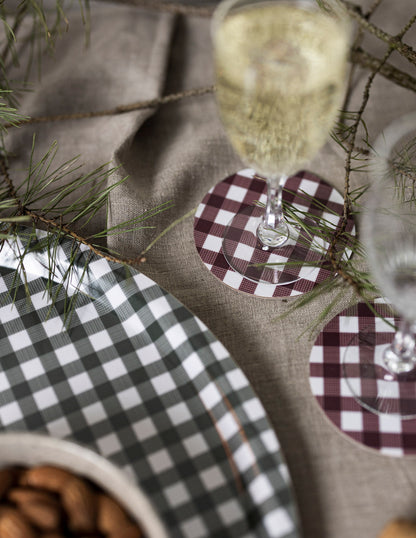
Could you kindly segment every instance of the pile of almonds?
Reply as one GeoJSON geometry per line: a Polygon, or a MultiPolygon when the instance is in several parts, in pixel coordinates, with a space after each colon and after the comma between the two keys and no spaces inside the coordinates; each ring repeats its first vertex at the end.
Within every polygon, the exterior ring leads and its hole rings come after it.
{"type": "Polygon", "coordinates": [[[416,538],[416,522],[414,521],[403,518],[398,518],[389,522],[384,528],[378,538],[416,538]]]}
{"type": "Polygon", "coordinates": [[[11,467],[0,470],[0,538],[143,538],[144,535],[117,501],[87,479],[81,477],[59,467],[43,465],[28,468],[18,467],[11,467]]]}

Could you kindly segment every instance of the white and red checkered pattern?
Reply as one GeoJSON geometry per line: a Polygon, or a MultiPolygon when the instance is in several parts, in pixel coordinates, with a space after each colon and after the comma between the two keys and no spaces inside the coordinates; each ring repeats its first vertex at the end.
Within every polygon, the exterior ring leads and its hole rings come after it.
{"type": "MultiPolygon", "coordinates": [[[[308,292],[316,285],[330,276],[331,272],[322,265],[318,267],[309,265],[316,257],[316,252],[305,246],[304,240],[300,237],[297,243],[289,247],[285,245],[279,248],[279,260],[287,261],[296,249],[298,264],[284,267],[284,272],[287,276],[287,284],[280,285],[258,282],[242,276],[231,268],[223,253],[222,246],[224,233],[232,218],[239,212],[253,210],[261,214],[262,209],[256,207],[259,202],[265,204],[267,183],[250,169],[245,169],[228,177],[216,185],[205,195],[196,212],[194,223],[194,237],[197,250],[202,260],[210,272],[230,287],[246,293],[262,297],[289,297],[308,292]]],[[[309,172],[303,171],[289,178],[284,187],[283,200],[301,212],[306,212],[314,217],[317,223],[322,219],[335,228],[340,224],[343,211],[343,199],[340,193],[326,182],[309,172]]],[[[277,250],[268,252],[250,247],[250,241],[245,239],[249,234],[245,232],[235,234],[231,242],[235,241],[235,246],[226,245],[245,267],[261,264],[271,263],[277,250]]],[[[346,231],[350,233],[354,233],[354,221],[350,219],[346,231]]]]}
{"type": "MultiPolygon", "coordinates": [[[[317,338],[310,355],[310,383],[311,389],[322,409],[331,422],[350,438],[370,448],[392,456],[416,455],[416,419],[401,419],[399,415],[377,414],[361,406],[355,399],[350,386],[354,386],[357,395],[367,384],[376,382],[371,375],[366,375],[360,363],[360,347],[370,342],[382,347],[393,340],[394,327],[388,324],[385,320],[396,326],[400,320],[392,314],[390,306],[382,300],[376,300],[372,305],[380,316],[376,315],[366,303],[359,303],[346,309],[332,319],[324,328],[317,338]],[[349,379],[349,383],[345,380],[343,362],[347,348],[351,357],[349,363],[356,361],[356,376],[349,379]]],[[[397,383],[396,398],[406,404],[407,383],[397,383]]],[[[414,393],[416,386],[416,377],[412,374],[414,380],[410,382],[414,393]]],[[[400,401],[394,401],[396,406],[400,401]]]]}

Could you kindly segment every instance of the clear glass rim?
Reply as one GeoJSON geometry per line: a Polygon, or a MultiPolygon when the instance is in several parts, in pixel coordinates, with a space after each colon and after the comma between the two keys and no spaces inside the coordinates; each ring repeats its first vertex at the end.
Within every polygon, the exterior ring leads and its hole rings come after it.
{"type": "MultiPolygon", "coordinates": [[[[223,0],[214,10],[211,21],[211,35],[214,42],[215,42],[215,36],[217,29],[226,16],[234,5],[242,0],[223,0]]],[[[316,1],[317,0],[247,0],[247,5],[252,4],[264,4],[283,3],[287,3],[292,5],[303,6],[308,9],[320,9],[316,1]]]]}
{"type": "Polygon", "coordinates": [[[374,143],[371,154],[372,168],[371,167],[372,179],[374,181],[378,181],[378,174],[388,171],[388,162],[391,151],[398,142],[405,136],[413,130],[416,132],[416,111],[413,111],[398,118],[384,128],[377,137],[374,143]]]}
{"type": "MultiPolygon", "coordinates": [[[[211,20],[211,33],[212,39],[215,43],[215,36],[217,29],[223,20],[235,4],[239,3],[242,0],[223,0],[218,5],[213,12],[211,20]]],[[[311,10],[323,10],[317,0],[247,0],[247,5],[252,4],[264,4],[285,3],[311,10]]],[[[351,21],[344,6],[338,1],[338,0],[334,0],[339,11],[335,10],[335,3],[330,14],[328,10],[328,16],[337,16],[340,20],[348,17],[348,26],[351,26],[351,21]]]]}
{"type": "MultiPolygon", "coordinates": [[[[387,187],[391,180],[390,167],[390,159],[392,151],[399,142],[413,131],[416,137],[416,111],[401,116],[383,128],[370,149],[369,166],[368,170],[369,180],[369,189],[370,193],[376,189],[379,189],[382,182],[387,187]]],[[[371,207],[375,202],[371,194],[367,206],[371,207]]],[[[366,226],[366,212],[364,212],[361,219],[364,227],[366,226]]]]}

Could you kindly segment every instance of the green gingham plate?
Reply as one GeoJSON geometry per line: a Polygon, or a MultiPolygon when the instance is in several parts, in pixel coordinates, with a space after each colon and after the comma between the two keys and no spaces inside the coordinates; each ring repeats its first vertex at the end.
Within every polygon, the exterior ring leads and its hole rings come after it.
{"type": "Polygon", "coordinates": [[[88,258],[87,272],[74,270],[68,279],[67,294],[59,284],[59,275],[66,272],[74,243],[65,239],[55,251],[56,267],[51,292],[57,294],[53,307],[46,292],[47,256],[42,246],[25,257],[25,275],[16,269],[15,247],[5,246],[0,253],[0,426],[2,430],[44,431],[53,436],[75,440],[89,446],[122,467],[135,478],[149,497],[173,537],[298,537],[296,510],[287,469],[278,442],[259,401],[242,372],[205,325],[173,297],[140,272],[94,256],[86,249],[77,252],[76,267],[82,268],[88,258]],[[76,298],[70,317],[65,319],[65,303],[69,297],[76,298]],[[25,284],[32,298],[29,302],[25,284]],[[77,286],[82,293],[73,294],[77,286]]]}

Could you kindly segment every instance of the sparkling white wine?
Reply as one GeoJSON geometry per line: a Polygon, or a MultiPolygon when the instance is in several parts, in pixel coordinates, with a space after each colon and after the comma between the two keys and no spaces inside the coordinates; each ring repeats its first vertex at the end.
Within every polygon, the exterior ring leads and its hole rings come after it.
{"type": "Polygon", "coordinates": [[[268,2],[251,5],[229,13],[219,25],[215,34],[215,53],[217,84],[217,96],[221,117],[233,146],[246,164],[265,176],[275,177],[294,173],[313,157],[325,142],[337,116],[343,95],[349,37],[347,27],[318,9],[311,9],[296,3],[276,3],[268,2]]]}

